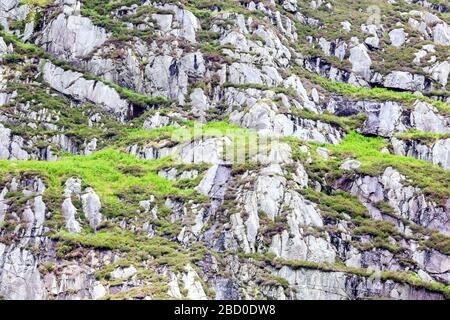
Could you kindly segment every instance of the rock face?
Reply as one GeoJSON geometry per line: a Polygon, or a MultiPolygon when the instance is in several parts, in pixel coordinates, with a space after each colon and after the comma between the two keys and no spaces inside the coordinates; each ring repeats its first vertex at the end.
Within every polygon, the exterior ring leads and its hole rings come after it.
{"type": "Polygon", "coordinates": [[[385,87],[405,90],[412,91],[426,91],[426,81],[424,76],[420,75],[415,75],[408,72],[395,71],[386,76],[383,84],[385,87]]]}
{"type": "Polygon", "coordinates": [[[352,71],[366,79],[370,79],[370,68],[372,63],[371,59],[368,54],[366,47],[362,44],[350,49],[350,57],[349,59],[352,64],[352,71]]]}
{"type": "Polygon", "coordinates": [[[438,140],[430,144],[419,143],[421,141],[404,141],[394,138],[393,137],[392,142],[393,153],[401,155],[412,157],[430,162],[441,167],[446,170],[450,170],[450,139],[444,139],[438,140]]]}
{"type": "Polygon", "coordinates": [[[61,210],[64,217],[66,221],[66,228],[69,232],[74,233],[80,232],[81,230],[79,223],[76,220],[76,216],[77,210],[72,203],[71,199],[70,198],[66,198],[63,203],[62,206],[61,210]]]}
{"type": "MultiPolygon", "coordinates": [[[[438,230],[445,234],[450,233],[450,224],[446,219],[448,208],[439,206],[432,203],[428,203],[420,190],[411,186],[404,185],[405,177],[393,168],[388,167],[380,178],[366,176],[359,179],[352,185],[351,192],[369,203],[376,203],[385,199],[398,215],[406,217],[407,219],[425,227],[438,230]]],[[[375,219],[379,211],[375,208],[371,213],[375,219]]]]}
{"type": "Polygon", "coordinates": [[[411,289],[400,285],[381,283],[380,281],[364,280],[353,277],[349,278],[345,273],[338,272],[334,273],[323,272],[311,270],[294,270],[284,267],[276,274],[286,279],[289,283],[300,287],[301,289],[295,298],[301,300],[326,300],[330,299],[337,300],[357,299],[375,296],[386,296],[395,299],[405,299],[405,300],[422,298],[425,299],[431,299],[438,298],[431,294],[418,290],[411,289]],[[350,288],[349,283],[355,285],[350,288]],[[329,288],[325,290],[320,288],[329,288]],[[364,288],[372,288],[367,290],[364,288]]]}
{"type": "Polygon", "coordinates": [[[392,45],[396,47],[400,47],[405,43],[406,39],[406,35],[403,28],[399,29],[396,29],[392,30],[389,34],[390,40],[392,45]]]}
{"type": "Polygon", "coordinates": [[[65,71],[61,68],[56,66],[51,63],[46,63],[43,68],[43,77],[45,82],[52,88],[64,94],[72,96],[75,99],[88,101],[103,106],[106,112],[109,112],[117,116],[120,120],[124,120],[129,111],[129,106],[127,101],[122,99],[118,93],[112,88],[99,81],[90,80],[86,80],[81,73],[69,71],[65,71]]]}
{"type": "Polygon", "coordinates": [[[450,125],[448,89],[450,39],[446,4],[416,0],[383,2],[382,20],[371,1],[276,0],[266,1],[169,1],[85,0],[34,1],[0,0],[0,267],[0,299],[41,300],[115,299],[324,300],[371,299],[440,300],[449,298],[450,270],[449,254],[450,220],[449,176],[450,164],[450,125]]]}
{"type": "Polygon", "coordinates": [[[444,87],[447,85],[450,72],[450,62],[446,61],[445,62],[439,63],[438,63],[432,67],[429,71],[429,73],[431,73],[433,79],[437,81],[444,87]]]}
{"type": "Polygon", "coordinates": [[[24,149],[26,143],[22,137],[13,135],[12,136],[10,128],[5,128],[1,123],[0,126],[0,160],[28,160],[30,157],[28,153],[24,149]]]}
{"type": "Polygon", "coordinates": [[[104,44],[107,39],[106,31],[102,28],[96,27],[89,18],[75,15],[66,16],[65,14],[61,13],[44,29],[42,37],[38,41],[38,43],[43,45],[45,49],[56,56],[65,60],[75,61],[85,57],[92,52],[95,48],[104,44]]]}
{"type": "Polygon", "coordinates": [[[43,281],[40,273],[38,270],[37,262],[32,254],[28,251],[15,248],[6,247],[4,244],[0,244],[0,265],[2,266],[0,280],[1,285],[0,294],[11,299],[22,300],[40,300],[46,298],[43,281]]]}
{"type": "Polygon", "coordinates": [[[95,231],[102,219],[102,216],[100,212],[101,208],[101,204],[100,199],[93,189],[89,187],[85,191],[85,192],[81,197],[82,204],[84,213],[89,222],[90,225],[95,231]]]}

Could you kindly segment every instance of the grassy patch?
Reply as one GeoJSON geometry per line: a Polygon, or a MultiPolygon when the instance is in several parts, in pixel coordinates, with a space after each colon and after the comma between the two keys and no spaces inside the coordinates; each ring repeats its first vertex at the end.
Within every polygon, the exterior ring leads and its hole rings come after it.
{"type": "Polygon", "coordinates": [[[102,199],[103,207],[113,216],[125,214],[120,210],[125,210],[121,201],[117,198],[116,194],[124,190],[141,186],[156,196],[177,196],[182,198],[195,197],[195,190],[186,188],[182,189],[176,188],[173,183],[159,176],[155,171],[166,159],[151,161],[141,161],[128,154],[111,149],[106,149],[88,156],[69,156],[54,162],[34,161],[0,161],[0,175],[16,175],[23,173],[31,172],[45,179],[48,187],[62,192],[62,181],[71,176],[77,176],[83,179],[84,184],[93,187],[102,199]],[[129,174],[136,171],[138,167],[139,174],[129,174]],[[127,168],[128,172],[123,171],[127,168]],[[109,208],[114,211],[107,210],[109,208]]]}
{"type": "Polygon", "coordinates": [[[387,167],[392,167],[398,170],[400,173],[408,178],[404,183],[413,185],[419,187],[428,196],[435,199],[439,202],[450,197],[450,177],[447,171],[439,167],[424,161],[402,156],[394,155],[381,152],[382,147],[386,146],[386,142],[381,138],[366,137],[354,132],[350,132],[339,145],[326,145],[326,148],[333,152],[334,156],[342,160],[349,158],[355,158],[363,164],[356,171],[365,174],[375,176],[382,174],[387,167]]]}
{"type": "Polygon", "coordinates": [[[321,214],[329,218],[336,220],[343,219],[343,214],[346,214],[353,218],[358,217],[367,217],[368,215],[367,209],[362,205],[356,197],[346,192],[342,191],[336,191],[329,195],[322,192],[319,192],[312,189],[304,189],[298,191],[302,194],[309,200],[319,205],[319,207],[321,214]]]}
{"type": "Polygon", "coordinates": [[[397,139],[409,141],[414,140],[412,141],[417,141],[424,144],[431,144],[441,139],[446,139],[450,138],[450,133],[433,133],[425,132],[417,130],[411,130],[404,132],[397,135],[396,136],[397,139]]]}
{"type": "Polygon", "coordinates": [[[440,101],[435,100],[431,98],[410,93],[395,91],[383,88],[377,88],[369,89],[361,87],[357,87],[346,83],[335,82],[302,69],[295,68],[295,72],[300,75],[308,79],[325,90],[350,99],[359,100],[371,100],[383,102],[392,101],[400,103],[405,107],[411,106],[418,100],[428,103],[435,107],[441,114],[448,116],[450,115],[450,106],[440,101]]]}
{"type": "MultiPolygon", "coordinates": [[[[374,271],[366,269],[349,267],[336,263],[319,263],[308,261],[294,261],[277,258],[271,255],[253,254],[238,254],[243,259],[251,259],[268,263],[278,268],[285,266],[295,269],[305,269],[320,270],[326,272],[343,272],[356,275],[362,277],[369,277],[374,275],[374,271]]],[[[384,281],[389,280],[410,285],[414,287],[421,288],[434,292],[443,294],[446,298],[450,298],[450,287],[437,282],[428,282],[423,280],[414,273],[410,272],[386,271],[382,271],[380,274],[380,279],[384,281]]]]}
{"type": "Polygon", "coordinates": [[[311,112],[307,110],[302,110],[292,109],[291,112],[300,118],[313,120],[316,121],[320,121],[340,128],[346,132],[349,132],[358,128],[362,127],[367,117],[365,114],[359,114],[354,116],[346,117],[341,117],[325,112],[321,114],[316,114],[311,112]]]}

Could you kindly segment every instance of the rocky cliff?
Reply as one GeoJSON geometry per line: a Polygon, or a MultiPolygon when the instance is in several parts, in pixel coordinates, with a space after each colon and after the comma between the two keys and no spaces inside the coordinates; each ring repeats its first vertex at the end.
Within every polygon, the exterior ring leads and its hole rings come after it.
{"type": "Polygon", "coordinates": [[[447,1],[267,0],[263,1],[143,0],[1,0],[0,13],[0,299],[450,299],[450,83],[450,15],[447,1]]]}

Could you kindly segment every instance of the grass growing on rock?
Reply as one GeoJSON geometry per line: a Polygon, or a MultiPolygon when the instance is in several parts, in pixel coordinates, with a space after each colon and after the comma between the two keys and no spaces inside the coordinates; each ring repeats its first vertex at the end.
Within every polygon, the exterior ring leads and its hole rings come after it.
{"type": "MultiPolygon", "coordinates": [[[[116,193],[130,188],[145,187],[146,190],[157,196],[167,196],[194,197],[195,193],[194,189],[182,189],[174,187],[174,182],[169,181],[164,178],[159,176],[155,171],[167,158],[151,161],[137,160],[134,156],[111,149],[106,149],[87,156],[71,156],[62,158],[56,162],[34,161],[0,161],[0,175],[4,175],[8,174],[17,175],[21,173],[33,173],[45,179],[47,186],[52,189],[62,191],[62,185],[65,180],[73,175],[82,178],[84,184],[92,186],[102,199],[103,206],[113,208],[115,207],[120,209],[122,205],[119,199],[117,198],[116,193]],[[129,173],[124,172],[124,167],[139,169],[139,175],[133,175],[133,170],[129,173]]],[[[121,212],[115,212],[110,215],[121,215],[121,212]]]]}
{"type": "Polygon", "coordinates": [[[251,137],[255,138],[257,135],[256,131],[251,129],[244,129],[238,126],[225,121],[212,121],[205,124],[186,122],[184,127],[168,126],[160,128],[156,128],[151,130],[145,130],[141,128],[135,128],[126,130],[126,134],[119,142],[120,145],[128,145],[134,143],[139,143],[141,144],[150,141],[159,141],[165,139],[180,143],[201,138],[223,137],[227,136],[231,139],[247,137],[251,137]]]}
{"type": "MultiPolygon", "coordinates": [[[[47,53],[41,48],[33,44],[25,43],[13,35],[2,30],[0,25],[0,37],[2,37],[7,44],[13,44],[15,52],[14,55],[19,55],[22,60],[26,56],[33,58],[38,58],[49,61],[55,65],[65,70],[82,73],[84,78],[87,80],[92,80],[101,82],[117,91],[118,94],[124,99],[128,100],[130,103],[143,109],[156,106],[165,107],[171,104],[171,100],[165,97],[161,96],[150,97],[106,80],[101,77],[86,72],[64,61],[58,59],[47,53]]],[[[11,61],[15,63],[18,61],[11,61]]],[[[14,57],[15,60],[18,57],[14,57]]]]}
{"type": "MultiPolygon", "coordinates": [[[[419,160],[409,157],[400,156],[382,152],[381,149],[386,146],[386,142],[381,138],[366,137],[353,131],[346,136],[340,144],[336,145],[326,145],[326,148],[341,160],[349,158],[354,158],[361,162],[361,166],[356,170],[360,173],[375,176],[381,175],[387,167],[392,167],[396,169],[408,179],[403,184],[411,184],[420,188],[427,195],[437,200],[444,200],[450,197],[450,176],[446,170],[425,161],[419,160]]],[[[326,165],[327,161],[323,161],[319,160],[318,163],[322,162],[326,165]]]]}
{"type": "Polygon", "coordinates": [[[450,133],[433,133],[425,132],[417,130],[411,130],[404,132],[397,135],[396,136],[397,139],[404,140],[413,140],[426,144],[431,144],[441,139],[446,139],[450,138],[450,133]]]}
{"type": "Polygon", "coordinates": [[[95,234],[88,231],[84,231],[76,234],[61,230],[52,234],[51,238],[72,249],[78,247],[94,248],[102,250],[112,250],[126,252],[129,254],[129,259],[134,260],[143,260],[152,259],[151,264],[155,266],[162,265],[167,265],[178,271],[183,271],[184,267],[188,264],[202,259],[203,255],[201,248],[197,248],[190,251],[183,248],[177,243],[159,236],[148,238],[144,235],[137,234],[133,232],[116,227],[100,231],[95,234]]]}
{"type": "MultiPolygon", "coordinates": [[[[366,278],[374,275],[376,271],[361,268],[349,267],[339,263],[320,263],[308,261],[293,261],[275,257],[273,254],[263,254],[255,253],[249,254],[239,253],[239,258],[246,260],[262,261],[271,265],[278,269],[284,266],[294,269],[304,269],[319,270],[325,272],[343,272],[366,278]]],[[[390,271],[381,271],[379,274],[379,279],[383,281],[391,280],[395,282],[408,284],[418,288],[422,288],[442,294],[448,298],[450,298],[450,287],[437,282],[430,282],[422,280],[419,276],[412,272],[390,271]]]]}
{"type": "Polygon", "coordinates": [[[20,0],[20,2],[24,4],[28,4],[28,5],[33,7],[34,6],[38,6],[42,8],[43,8],[48,4],[49,4],[51,0],[20,0]]]}
{"type": "Polygon", "coordinates": [[[367,217],[368,215],[367,209],[361,204],[356,197],[346,192],[342,191],[336,191],[329,195],[322,192],[319,192],[312,189],[304,189],[298,191],[302,194],[309,200],[313,202],[318,204],[322,215],[323,215],[334,220],[339,220],[343,219],[343,214],[347,214],[353,217],[367,217]]]}
{"type": "Polygon", "coordinates": [[[383,102],[391,101],[400,103],[405,107],[410,107],[417,101],[422,101],[430,104],[436,108],[442,115],[450,116],[450,106],[444,102],[438,101],[426,96],[423,96],[406,92],[400,92],[383,88],[375,88],[369,89],[361,87],[357,87],[350,84],[333,81],[312,73],[300,68],[294,68],[295,73],[310,80],[310,81],[324,89],[337,95],[346,97],[346,98],[358,100],[369,100],[383,102]]]}

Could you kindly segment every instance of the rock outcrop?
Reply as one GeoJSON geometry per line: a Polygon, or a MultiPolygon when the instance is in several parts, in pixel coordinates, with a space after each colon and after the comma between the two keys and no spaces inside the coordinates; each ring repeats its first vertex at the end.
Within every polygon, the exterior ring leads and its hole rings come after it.
{"type": "Polygon", "coordinates": [[[436,300],[449,299],[450,270],[449,255],[450,219],[450,120],[448,90],[450,32],[446,4],[421,0],[384,1],[381,21],[370,1],[302,1],[181,1],[85,1],[81,0],[39,1],[4,0],[0,4],[0,242],[0,299],[55,300],[101,299],[225,299],[238,300],[377,299],[436,300]]]}

